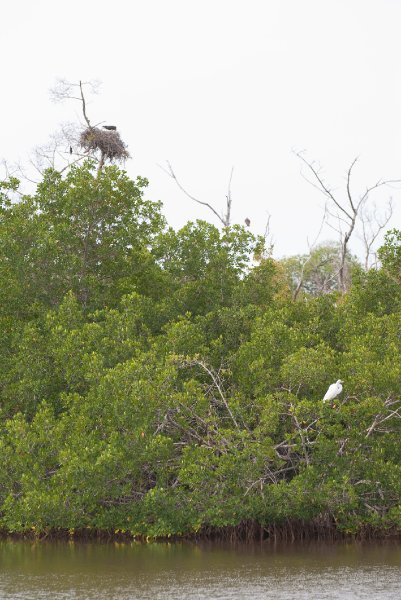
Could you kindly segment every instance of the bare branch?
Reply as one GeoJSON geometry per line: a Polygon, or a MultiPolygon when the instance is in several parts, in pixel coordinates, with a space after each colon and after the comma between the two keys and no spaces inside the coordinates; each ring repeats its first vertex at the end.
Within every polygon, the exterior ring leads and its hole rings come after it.
{"type": "Polygon", "coordinates": [[[352,197],[350,187],[352,170],[354,166],[358,159],[358,157],[356,157],[352,162],[348,170],[347,177],[347,193],[350,205],[353,213],[355,214],[355,208],[352,197]]]}
{"type": "Polygon", "coordinates": [[[320,175],[318,170],[314,167],[314,163],[307,161],[302,152],[294,152],[295,155],[306,165],[320,185],[316,187],[328,197],[330,198],[340,211],[342,211],[350,220],[352,217],[348,212],[337,200],[330,189],[327,186],[320,175]]]}
{"type": "Polygon", "coordinates": [[[269,213],[267,213],[267,218],[264,232],[263,237],[266,243],[267,238],[270,236],[270,230],[271,214],[269,213]]]}
{"type": "Polygon", "coordinates": [[[264,231],[263,235],[264,245],[263,243],[264,250],[262,256],[258,257],[261,259],[263,255],[264,256],[272,256],[274,245],[274,240],[273,236],[271,232],[271,220],[272,216],[267,210],[267,217],[264,231]]]}
{"type": "Polygon", "coordinates": [[[365,204],[361,206],[360,217],[362,228],[362,239],[365,249],[365,258],[364,262],[365,270],[369,270],[369,260],[371,255],[373,254],[372,249],[373,245],[382,231],[386,228],[393,214],[393,204],[391,196],[387,203],[386,209],[383,215],[379,215],[375,204],[373,208],[373,212],[368,211],[365,204]]]}
{"type": "Polygon", "coordinates": [[[101,84],[101,82],[97,80],[86,81],[77,83],[73,83],[63,78],[58,78],[55,85],[49,90],[50,99],[56,103],[61,102],[67,99],[72,99],[82,101],[79,89],[81,85],[89,88],[91,94],[95,95],[98,94],[101,84]]]}
{"type": "Polygon", "coordinates": [[[366,430],[367,432],[365,438],[368,438],[377,428],[380,425],[384,422],[394,417],[401,419],[401,415],[399,411],[401,410],[401,405],[400,400],[393,400],[390,395],[384,402],[384,406],[387,410],[387,413],[379,412],[375,417],[370,427],[366,430]],[[396,409],[390,409],[391,406],[395,406],[396,404],[400,404],[396,409]]]}
{"type": "Polygon", "coordinates": [[[211,379],[215,388],[216,388],[221,399],[232,421],[237,429],[239,429],[239,426],[230,408],[227,400],[224,394],[222,386],[222,382],[218,371],[218,374],[202,360],[197,358],[193,358],[195,359],[189,360],[185,359],[181,361],[181,365],[186,367],[197,366],[201,367],[208,375],[211,379]]]}
{"type": "Polygon", "coordinates": [[[81,81],[79,81],[80,92],[82,104],[82,109],[84,118],[89,128],[91,125],[88,117],[86,111],[86,102],[83,90],[83,85],[81,81]]]}
{"type": "Polygon", "coordinates": [[[229,224],[230,226],[231,218],[231,206],[232,202],[231,189],[232,176],[233,178],[234,165],[231,170],[228,185],[228,189],[226,197],[226,213],[224,217],[224,222],[228,228],[229,224]]]}
{"type": "Polygon", "coordinates": [[[379,224],[379,231],[370,234],[369,241],[367,245],[366,217],[364,224],[363,208],[367,201],[371,192],[376,189],[385,185],[400,183],[401,180],[379,180],[371,186],[366,188],[365,192],[356,201],[351,190],[351,181],[354,167],[359,157],[354,158],[349,167],[347,172],[346,183],[346,201],[341,201],[326,184],[314,162],[311,162],[306,159],[303,152],[293,152],[308,169],[313,176],[314,181],[306,180],[324,194],[330,204],[331,203],[340,211],[334,215],[328,207],[327,214],[338,221],[338,229],[328,222],[326,223],[340,235],[341,243],[341,253],[340,266],[338,274],[340,287],[343,293],[346,292],[347,287],[346,274],[346,259],[350,240],[354,232],[358,218],[362,220],[363,233],[364,237],[367,256],[367,259],[365,255],[365,264],[367,264],[371,250],[372,245],[380,232],[387,224],[392,215],[390,214],[383,225],[379,224]],[[345,225],[344,232],[341,225],[345,225]]]}
{"type": "Polygon", "coordinates": [[[227,199],[227,212],[226,216],[221,216],[213,206],[206,202],[202,201],[195,197],[186,190],[180,182],[177,177],[169,161],[166,160],[167,168],[163,167],[162,165],[158,165],[164,172],[174,180],[183,193],[193,201],[210,209],[223,225],[225,227],[229,227],[230,223],[231,201],[231,192],[230,188],[233,171],[233,168],[231,171],[227,199]]]}

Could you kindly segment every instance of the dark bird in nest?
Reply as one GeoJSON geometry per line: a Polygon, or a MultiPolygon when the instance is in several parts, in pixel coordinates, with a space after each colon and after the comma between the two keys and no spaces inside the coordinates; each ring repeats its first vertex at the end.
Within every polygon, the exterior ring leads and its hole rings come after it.
{"type": "Polygon", "coordinates": [[[105,129],[111,131],[116,131],[117,127],[113,125],[104,125],[106,126],[101,126],[105,129]]]}
{"type": "Polygon", "coordinates": [[[246,218],[245,221],[246,226],[249,227],[251,222],[249,218],[246,218]]]}

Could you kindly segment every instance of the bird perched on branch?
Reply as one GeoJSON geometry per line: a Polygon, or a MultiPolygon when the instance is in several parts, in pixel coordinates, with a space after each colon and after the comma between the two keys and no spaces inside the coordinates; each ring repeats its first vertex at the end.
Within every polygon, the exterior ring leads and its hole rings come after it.
{"type": "Polygon", "coordinates": [[[251,222],[249,218],[246,218],[245,221],[246,226],[249,227],[251,222]]]}
{"type": "Polygon", "coordinates": [[[116,131],[117,127],[113,125],[104,125],[106,126],[101,126],[105,129],[111,131],[116,131]]]}
{"type": "Polygon", "coordinates": [[[342,385],[343,381],[341,380],[337,380],[337,382],[333,384],[330,385],[323,399],[323,401],[330,401],[337,397],[342,391],[343,387],[342,385]]]}

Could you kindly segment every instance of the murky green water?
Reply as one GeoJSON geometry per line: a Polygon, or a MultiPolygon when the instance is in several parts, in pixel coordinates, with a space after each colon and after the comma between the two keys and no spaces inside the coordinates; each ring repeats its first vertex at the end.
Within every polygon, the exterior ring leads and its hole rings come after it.
{"type": "Polygon", "coordinates": [[[123,600],[132,598],[173,599],[257,599],[292,600],[355,599],[390,600],[401,599],[401,545],[388,543],[378,544],[315,544],[276,546],[264,545],[224,546],[217,544],[151,544],[39,543],[2,541],[0,545],[0,598],[12,599],[97,599],[102,598],[123,600]]]}

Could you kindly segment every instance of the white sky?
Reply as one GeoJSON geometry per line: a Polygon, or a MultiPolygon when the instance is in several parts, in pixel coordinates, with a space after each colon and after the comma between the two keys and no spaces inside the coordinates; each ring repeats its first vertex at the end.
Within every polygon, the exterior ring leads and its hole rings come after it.
{"type": "MultiPolygon", "coordinates": [[[[1,7],[1,32],[2,80],[0,157],[24,160],[32,147],[44,143],[61,121],[73,120],[79,113],[79,105],[50,103],[48,91],[58,77],[71,80],[100,79],[103,83],[101,93],[88,106],[92,122],[104,120],[117,125],[134,158],[125,165],[130,174],[149,177],[148,199],[162,199],[168,222],[177,228],[190,219],[203,218],[218,222],[208,210],[190,202],[158,166],[168,158],[188,191],[222,210],[231,166],[235,167],[232,185],[234,222],[243,223],[245,217],[252,219],[251,231],[262,234],[268,210],[271,214],[276,256],[306,251],[308,238],[316,236],[322,216],[324,200],[300,175],[300,164],[290,150],[307,149],[309,158],[321,161],[328,181],[342,194],[346,170],[355,155],[361,156],[355,171],[355,191],[382,178],[401,178],[401,0],[113,0],[68,0],[3,0],[1,7]]],[[[391,225],[400,226],[401,188],[378,191],[375,197],[379,206],[392,194],[396,208],[391,225]]],[[[321,241],[336,234],[328,228],[321,241]]]]}

